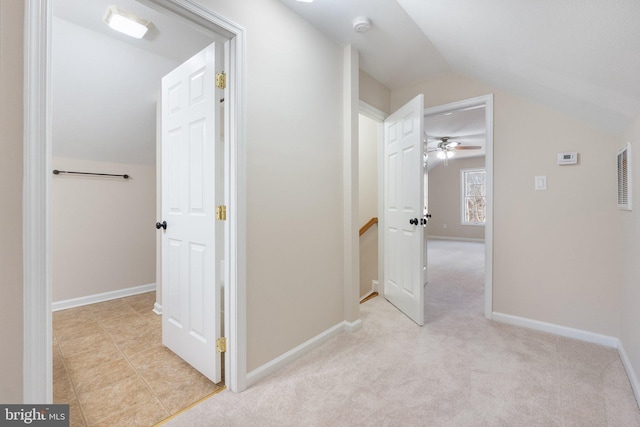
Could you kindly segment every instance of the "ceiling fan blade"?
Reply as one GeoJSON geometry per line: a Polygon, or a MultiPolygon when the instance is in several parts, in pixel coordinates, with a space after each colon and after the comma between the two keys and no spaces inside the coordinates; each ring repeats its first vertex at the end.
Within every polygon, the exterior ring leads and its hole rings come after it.
{"type": "Polygon", "coordinates": [[[483,133],[461,134],[456,134],[456,133],[448,135],[437,135],[429,134],[426,129],[424,132],[429,140],[439,140],[437,141],[445,140],[458,141],[462,139],[472,139],[485,138],[487,133],[481,132],[483,133]]]}
{"type": "Polygon", "coordinates": [[[470,150],[481,149],[484,147],[478,146],[466,146],[460,145],[456,147],[453,149],[458,150],[470,150]]]}

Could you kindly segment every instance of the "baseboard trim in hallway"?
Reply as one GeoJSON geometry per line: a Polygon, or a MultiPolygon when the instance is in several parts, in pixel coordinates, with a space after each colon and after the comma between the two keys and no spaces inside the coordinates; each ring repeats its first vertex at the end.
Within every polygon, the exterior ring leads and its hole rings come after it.
{"type": "Polygon", "coordinates": [[[157,290],[156,289],[156,283],[138,286],[88,296],[53,302],[51,306],[53,312],[63,310],[111,300],[140,294],[157,290]]]}
{"type": "Polygon", "coordinates": [[[615,348],[619,348],[619,342],[618,338],[578,329],[531,319],[501,313],[497,312],[493,312],[492,319],[498,322],[527,328],[552,334],[575,339],[608,347],[615,348]]]}
{"type": "Polygon", "coordinates": [[[359,319],[354,322],[343,321],[310,339],[289,351],[281,355],[259,367],[253,370],[247,374],[247,386],[250,387],[286,366],[319,346],[340,333],[344,331],[353,332],[361,327],[362,321],[359,319]]]}
{"type": "Polygon", "coordinates": [[[617,349],[626,372],[639,408],[640,408],[640,383],[636,373],[625,351],[621,341],[616,337],[599,334],[592,332],[526,318],[495,312],[493,312],[492,319],[498,322],[549,333],[560,336],[574,339],[617,349]]]}

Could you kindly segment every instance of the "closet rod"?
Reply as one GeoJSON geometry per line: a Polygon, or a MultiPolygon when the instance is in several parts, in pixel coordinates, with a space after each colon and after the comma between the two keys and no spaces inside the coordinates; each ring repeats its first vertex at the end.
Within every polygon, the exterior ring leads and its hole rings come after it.
{"type": "Polygon", "coordinates": [[[121,177],[127,180],[130,176],[127,174],[120,175],[118,174],[95,173],[84,172],[64,171],[63,171],[55,169],[53,171],[53,175],[66,174],[89,175],[94,176],[102,176],[117,177],[121,177]]]}

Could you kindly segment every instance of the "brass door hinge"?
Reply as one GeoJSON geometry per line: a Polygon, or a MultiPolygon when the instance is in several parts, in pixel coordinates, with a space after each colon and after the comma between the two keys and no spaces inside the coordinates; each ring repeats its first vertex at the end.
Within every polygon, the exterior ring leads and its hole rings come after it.
{"type": "Polygon", "coordinates": [[[216,87],[220,89],[226,89],[226,74],[223,72],[216,74],[216,87]]]}
{"type": "Polygon", "coordinates": [[[225,205],[221,205],[216,207],[216,220],[222,221],[226,221],[227,217],[227,212],[226,207],[225,205]]]}
{"type": "Polygon", "coordinates": [[[216,340],[216,346],[217,352],[222,353],[226,352],[226,339],[225,337],[221,337],[216,340]]]}

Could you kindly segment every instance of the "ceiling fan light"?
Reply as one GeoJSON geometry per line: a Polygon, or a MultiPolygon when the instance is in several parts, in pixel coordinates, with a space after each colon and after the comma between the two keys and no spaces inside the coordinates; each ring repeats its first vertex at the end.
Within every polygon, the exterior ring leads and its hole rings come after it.
{"type": "Polygon", "coordinates": [[[108,24],[110,28],[135,38],[141,39],[151,27],[152,23],[127,12],[122,11],[115,6],[109,6],[104,17],[104,21],[108,24]]]}
{"type": "Polygon", "coordinates": [[[446,149],[441,149],[437,151],[436,156],[440,159],[449,159],[453,157],[454,157],[455,153],[454,151],[446,149]]]}

